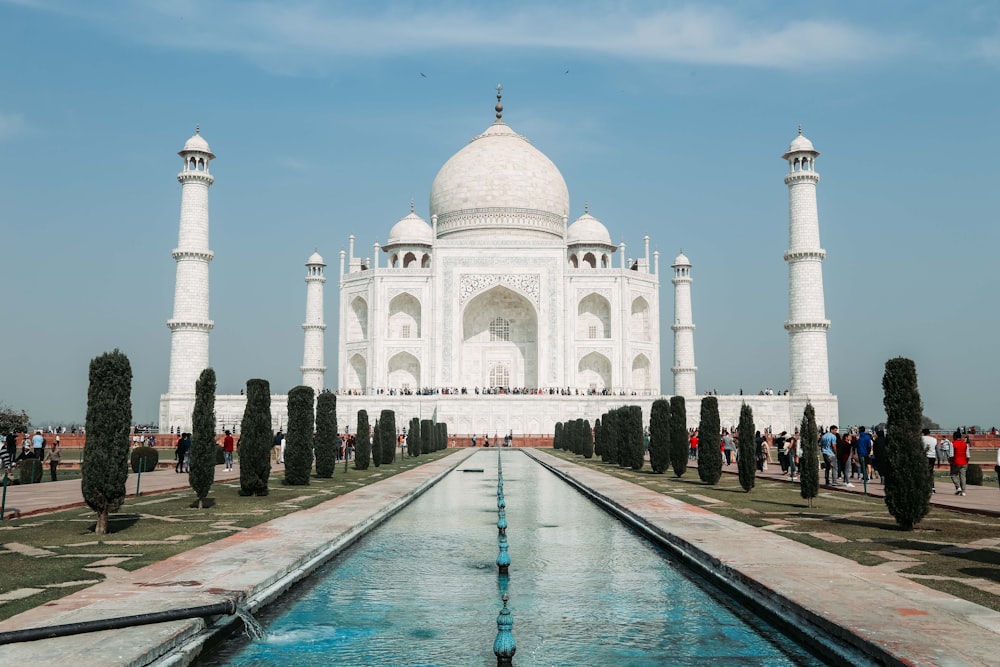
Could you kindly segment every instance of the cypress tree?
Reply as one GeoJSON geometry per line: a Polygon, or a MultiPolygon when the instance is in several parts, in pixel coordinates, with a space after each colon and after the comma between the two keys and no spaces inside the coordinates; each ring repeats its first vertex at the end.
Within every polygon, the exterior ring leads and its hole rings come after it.
{"type": "Polygon", "coordinates": [[[407,452],[409,456],[414,457],[419,456],[421,450],[420,435],[421,437],[420,426],[420,421],[418,417],[413,417],[410,422],[407,438],[407,452]]]}
{"type": "Polygon", "coordinates": [[[432,420],[428,419],[420,420],[420,432],[421,454],[428,454],[432,452],[432,420]]]}
{"type": "Polygon", "coordinates": [[[604,416],[603,414],[601,418],[595,419],[594,428],[594,453],[601,458],[603,462],[604,459],[603,448],[603,426],[602,419],[604,416]]]}
{"type": "Polygon", "coordinates": [[[651,468],[654,473],[661,474],[666,471],[670,459],[671,431],[671,424],[670,403],[665,399],[657,399],[652,403],[650,418],[650,447],[649,451],[651,468]]]}
{"type": "Polygon", "coordinates": [[[899,526],[905,530],[910,530],[929,512],[933,473],[929,471],[921,437],[922,419],[922,404],[918,389],[915,365],[912,360],[900,357],[886,361],[883,379],[884,403],[887,417],[886,431],[889,467],[892,472],[892,483],[885,488],[885,504],[899,526]]]}
{"type": "Polygon", "coordinates": [[[670,400],[670,458],[671,466],[676,477],[680,478],[686,471],[689,455],[689,449],[690,443],[687,428],[686,405],[684,397],[680,396],[673,396],[670,400]]]}
{"type": "Polygon", "coordinates": [[[378,418],[376,420],[374,426],[371,431],[371,459],[376,468],[381,466],[382,438],[382,431],[381,431],[378,418]]]}
{"type": "Polygon", "coordinates": [[[444,449],[445,437],[445,425],[442,421],[442,423],[436,423],[435,426],[436,442],[435,451],[439,451],[444,449]]]}
{"type": "Polygon", "coordinates": [[[576,419],[571,421],[571,428],[570,430],[571,436],[570,440],[571,444],[571,451],[576,455],[582,455],[583,441],[583,419],[576,419]]]}
{"type": "Polygon", "coordinates": [[[745,403],[741,407],[739,423],[737,428],[738,446],[738,460],[737,458],[739,480],[744,491],[748,492],[755,486],[756,460],[756,446],[753,415],[751,407],[745,403]]]}
{"type": "Polygon", "coordinates": [[[372,446],[371,439],[371,433],[367,411],[362,409],[357,412],[357,428],[355,450],[355,468],[359,470],[367,470],[371,461],[372,446]]]}
{"type": "Polygon", "coordinates": [[[799,462],[800,494],[802,498],[808,501],[808,507],[813,507],[814,498],[818,497],[820,476],[819,461],[819,438],[814,409],[810,402],[806,404],[800,429],[800,437],[799,446],[801,450],[801,454],[799,462]]]}
{"type": "Polygon", "coordinates": [[[285,469],[284,483],[288,485],[308,485],[313,461],[313,442],[315,429],[314,414],[314,389],[300,384],[288,392],[288,428],[286,436],[285,469]]]}
{"type": "Polygon", "coordinates": [[[594,452],[594,444],[593,433],[588,420],[583,420],[583,440],[582,455],[587,459],[593,458],[594,452]]]}
{"type": "Polygon", "coordinates": [[[562,448],[562,440],[561,442],[564,427],[562,422],[556,422],[554,429],[553,444],[553,448],[558,450],[562,448]]]}
{"type": "Polygon", "coordinates": [[[129,436],[132,412],[131,403],[131,389],[132,371],[127,356],[116,349],[91,360],[90,365],[84,455],[85,464],[82,468],[81,487],[83,498],[89,507],[97,513],[96,535],[107,534],[110,513],[119,510],[125,498],[128,469],[129,436]]]}
{"type": "Polygon", "coordinates": [[[395,458],[395,450],[397,441],[396,436],[395,412],[387,409],[381,412],[379,422],[383,431],[382,461],[387,464],[393,463],[395,458]]]}
{"type": "Polygon", "coordinates": [[[274,434],[272,430],[269,381],[261,379],[252,379],[247,381],[246,392],[246,405],[241,424],[239,445],[240,469],[240,496],[268,496],[268,480],[271,466],[270,460],[274,434]]]}
{"type": "Polygon", "coordinates": [[[196,383],[194,407],[192,417],[192,438],[190,456],[189,484],[197,495],[198,509],[202,509],[213,483],[216,463],[216,435],[215,431],[216,421],[215,410],[216,374],[212,368],[205,368],[196,383]]]}
{"type": "Polygon", "coordinates": [[[446,449],[448,441],[448,430],[447,423],[441,423],[441,449],[446,449]]]}
{"type": "Polygon", "coordinates": [[[633,405],[624,407],[625,415],[626,437],[628,455],[626,463],[633,470],[641,470],[644,464],[645,452],[642,412],[640,406],[633,405]]]}
{"type": "Polygon", "coordinates": [[[315,463],[317,478],[329,478],[333,475],[340,443],[339,438],[336,411],[336,395],[330,392],[319,393],[316,403],[315,463]]]}
{"type": "Polygon", "coordinates": [[[700,479],[707,484],[714,485],[719,482],[722,472],[722,454],[720,448],[721,429],[717,398],[713,396],[707,396],[702,399],[699,426],[698,471],[700,479]]]}
{"type": "Polygon", "coordinates": [[[607,462],[614,465],[619,465],[621,436],[620,427],[620,408],[616,408],[609,411],[607,418],[605,431],[606,437],[607,462]]]}

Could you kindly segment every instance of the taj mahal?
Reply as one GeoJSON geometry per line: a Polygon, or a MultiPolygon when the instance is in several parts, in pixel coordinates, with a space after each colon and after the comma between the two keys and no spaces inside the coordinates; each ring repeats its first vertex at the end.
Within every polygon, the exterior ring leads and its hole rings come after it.
{"type": "MultiPolygon", "coordinates": [[[[620,405],[639,404],[647,421],[653,399],[671,395],[685,396],[689,426],[697,425],[699,406],[692,294],[692,262],[681,252],[670,265],[673,295],[671,387],[665,393],[661,382],[660,255],[650,251],[650,236],[632,256],[624,243],[614,244],[608,228],[583,205],[583,214],[571,221],[569,189],[556,164],[504,121],[501,91],[498,86],[494,121],[442,165],[430,187],[429,222],[411,210],[361,257],[352,234],[338,261],[339,315],[337,378],[332,383],[326,376],[324,300],[327,263],[317,251],[307,259],[302,383],[318,391],[337,391],[340,425],[350,430],[357,410],[395,409],[398,423],[414,416],[447,422],[450,434],[550,434],[559,420],[596,417],[620,405]]],[[[789,269],[789,393],[782,395],[718,396],[722,425],[736,424],[742,403],[751,404],[758,427],[792,431],[809,400],[821,424],[837,423],[838,398],[830,393],[822,269],[816,190],[815,149],[800,131],[784,154],[789,201],[789,245],[784,257],[789,269]]],[[[215,156],[198,130],[180,150],[182,192],[176,270],[168,390],[160,399],[160,430],[190,430],[196,379],[209,364],[209,337],[214,324],[209,317],[209,189],[215,181],[209,166],[215,156]]],[[[238,424],[246,404],[243,395],[218,395],[215,409],[220,426],[238,424]]],[[[287,422],[285,395],[272,395],[272,418],[276,429],[287,422]]]]}

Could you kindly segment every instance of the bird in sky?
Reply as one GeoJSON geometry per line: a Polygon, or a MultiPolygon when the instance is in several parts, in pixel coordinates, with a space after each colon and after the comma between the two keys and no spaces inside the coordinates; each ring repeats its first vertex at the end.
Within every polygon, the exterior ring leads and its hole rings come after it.
{"type": "Polygon", "coordinates": [[[420,72],[420,76],[423,78],[428,78],[426,74],[422,72],[420,72]]]}

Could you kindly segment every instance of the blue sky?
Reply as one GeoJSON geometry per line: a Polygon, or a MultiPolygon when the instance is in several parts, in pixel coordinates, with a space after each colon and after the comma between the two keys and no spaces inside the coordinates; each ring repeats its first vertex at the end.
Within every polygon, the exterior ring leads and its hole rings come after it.
{"type": "MultiPolygon", "coordinates": [[[[353,232],[363,256],[410,207],[426,217],[430,185],[440,165],[492,122],[496,83],[504,84],[504,119],[553,160],[568,181],[574,218],[589,208],[635,256],[646,233],[667,262],[682,248],[693,262],[698,387],[728,393],[787,387],[787,200],[782,155],[800,123],[819,151],[819,195],[832,390],[840,396],[842,423],[881,421],[884,361],[900,354],[916,361],[926,414],[944,425],[1000,423],[997,407],[996,300],[998,105],[1000,62],[1000,6],[993,2],[612,2],[404,3],[0,0],[0,237],[5,256],[0,293],[6,306],[0,341],[0,402],[29,411],[36,423],[84,420],[88,360],[118,346],[132,361],[134,419],[155,422],[159,394],[166,390],[176,242],[180,197],[178,151],[198,123],[216,155],[211,202],[212,359],[222,392],[235,392],[251,377],[267,377],[278,392],[300,382],[305,260],[318,247],[335,278],[338,253],[353,232]]],[[[661,288],[663,386],[670,389],[672,292],[667,268],[661,288]]],[[[337,332],[336,281],[327,282],[326,324],[337,332]]],[[[328,384],[336,383],[336,341],[327,335],[328,384]]]]}

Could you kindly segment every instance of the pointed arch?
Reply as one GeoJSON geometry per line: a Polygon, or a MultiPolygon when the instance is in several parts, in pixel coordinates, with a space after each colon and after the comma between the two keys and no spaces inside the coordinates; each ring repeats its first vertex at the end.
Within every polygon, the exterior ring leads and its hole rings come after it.
{"type": "Polygon", "coordinates": [[[367,391],[367,362],[364,356],[357,352],[350,358],[349,363],[347,377],[347,389],[355,389],[363,391],[367,391]]]}
{"type": "Polygon", "coordinates": [[[368,340],[368,305],[364,298],[357,296],[350,302],[350,312],[348,313],[347,332],[347,337],[348,341],[368,340]]]}
{"type": "Polygon", "coordinates": [[[391,339],[412,338],[421,338],[421,331],[422,309],[419,300],[408,292],[403,292],[392,299],[389,304],[387,337],[391,339]]]}
{"type": "Polygon", "coordinates": [[[578,313],[576,331],[576,338],[581,339],[609,339],[611,334],[611,306],[608,299],[595,292],[589,294],[578,303],[578,313]]]}
{"type": "Polygon", "coordinates": [[[650,341],[650,310],[649,305],[644,297],[640,296],[634,299],[631,306],[631,317],[630,322],[631,336],[632,340],[643,341],[650,341]]]}
{"type": "Polygon", "coordinates": [[[416,390],[421,387],[421,365],[419,360],[409,352],[399,352],[391,357],[388,361],[388,388],[416,390]]]}
{"type": "Polygon", "coordinates": [[[634,359],[632,365],[632,390],[641,393],[648,393],[650,389],[650,362],[648,358],[645,354],[639,354],[634,359]]]}
{"type": "Polygon", "coordinates": [[[611,363],[609,358],[603,354],[595,351],[583,356],[579,361],[577,371],[577,384],[579,388],[600,391],[611,387],[611,363]]]}

